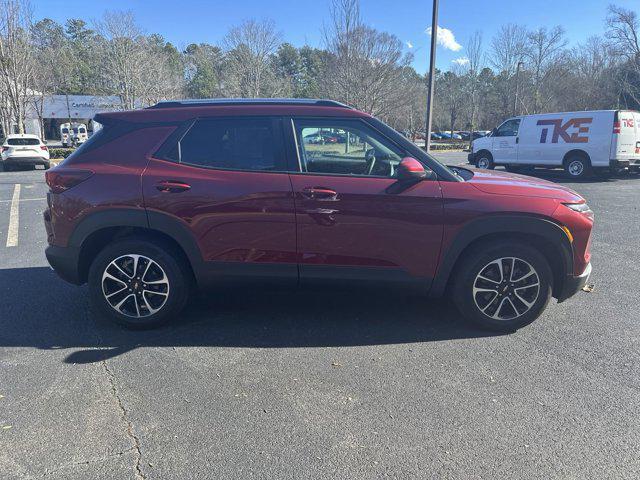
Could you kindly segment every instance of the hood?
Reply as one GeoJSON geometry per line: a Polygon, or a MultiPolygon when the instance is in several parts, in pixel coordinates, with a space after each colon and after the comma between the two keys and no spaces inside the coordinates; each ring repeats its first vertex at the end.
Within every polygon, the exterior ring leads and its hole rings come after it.
{"type": "Polygon", "coordinates": [[[583,198],[570,188],[545,180],[538,178],[504,172],[499,172],[488,170],[470,169],[474,175],[468,182],[476,188],[484,193],[501,195],[539,197],[556,199],[561,201],[574,203],[583,201],[583,198]]]}

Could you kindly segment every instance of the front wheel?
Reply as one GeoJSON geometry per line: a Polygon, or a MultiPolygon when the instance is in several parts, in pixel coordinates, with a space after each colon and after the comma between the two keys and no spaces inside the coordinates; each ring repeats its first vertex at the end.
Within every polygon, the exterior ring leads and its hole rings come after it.
{"type": "Polygon", "coordinates": [[[157,326],[170,320],[179,314],[186,303],[190,287],[190,278],[188,270],[179,257],[163,245],[143,239],[124,239],[109,245],[99,253],[91,265],[88,281],[92,305],[97,311],[115,322],[130,328],[148,328],[157,326]]]}
{"type": "Polygon", "coordinates": [[[485,153],[480,155],[476,162],[476,164],[477,168],[482,169],[494,169],[495,167],[493,160],[491,156],[485,153]]]}
{"type": "Polygon", "coordinates": [[[500,242],[486,248],[476,249],[465,256],[462,260],[463,264],[457,269],[452,294],[455,304],[465,318],[483,328],[503,332],[510,332],[529,324],[535,320],[545,309],[551,297],[553,277],[551,269],[545,257],[537,250],[526,245],[510,242],[500,242]]]}

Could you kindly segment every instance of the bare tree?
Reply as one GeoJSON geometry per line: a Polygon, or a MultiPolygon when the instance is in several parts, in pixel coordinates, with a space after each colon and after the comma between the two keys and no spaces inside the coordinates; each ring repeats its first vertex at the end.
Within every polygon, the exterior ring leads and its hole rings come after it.
{"type": "Polygon", "coordinates": [[[527,40],[526,28],[513,24],[502,25],[493,38],[491,42],[490,63],[497,71],[497,76],[495,79],[496,90],[499,100],[499,109],[501,118],[511,113],[513,102],[516,92],[516,79],[514,78],[519,64],[524,58],[527,40]]]}
{"type": "Polygon", "coordinates": [[[281,87],[278,83],[271,62],[271,58],[276,52],[281,40],[281,34],[276,31],[274,22],[266,20],[262,21],[248,20],[238,26],[234,27],[228,32],[223,41],[223,46],[226,56],[225,66],[229,77],[225,87],[233,96],[250,97],[274,96],[278,94],[281,87]]]}
{"type": "Polygon", "coordinates": [[[123,109],[131,109],[155,103],[159,100],[178,96],[182,89],[183,76],[178,77],[170,66],[166,53],[158,42],[162,42],[162,38],[158,36],[146,37],[136,23],[132,12],[106,12],[101,21],[96,24],[96,28],[102,37],[101,52],[101,64],[103,84],[120,97],[123,109]]]}
{"type": "Polygon", "coordinates": [[[397,37],[363,25],[359,15],[359,3],[355,0],[334,0],[331,9],[331,26],[325,30],[325,39],[330,55],[326,81],[327,92],[331,97],[343,101],[369,113],[386,117],[392,116],[395,111],[411,101],[411,97],[403,94],[402,86],[409,81],[406,70],[412,59],[412,55],[403,53],[403,44],[397,37]]]}
{"type": "Polygon", "coordinates": [[[564,35],[564,28],[557,26],[551,29],[547,29],[547,27],[541,27],[534,31],[528,33],[527,37],[528,43],[525,52],[525,57],[528,61],[528,65],[532,73],[533,87],[533,102],[532,113],[538,113],[545,103],[545,99],[542,98],[542,91],[546,84],[552,77],[555,82],[561,76],[562,72],[558,60],[559,55],[567,45],[564,35]]]}
{"type": "Polygon", "coordinates": [[[477,31],[468,40],[466,49],[467,55],[467,71],[466,75],[468,107],[469,111],[469,122],[470,138],[469,136],[470,148],[473,140],[473,134],[476,124],[476,117],[479,103],[480,83],[480,74],[484,65],[484,57],[482,43],[482,33],[477,31]]]}
{"type": "Polygon", "coordinates": [[[622,59],[623,63],[619,77],[623,93],[629,96],[638,105],[640,105],[640,21],[636,12],[620,7],[610,5],[607,21],[608,30],[607,34],[610,41],[610,45],[612,52],[622,59]]]}
{"type": "Polygon", "coordinates": [[[19,133],[24,133],[27,107],[32,92],[31,88],[34,71],[34,55],[31,47],[32,9],[28,0],[0,0],[0,81],[2,90],[0,101],[3,105],[3,127],[5,134],[10,133],[11,123],[15,123],[19,133]]]}

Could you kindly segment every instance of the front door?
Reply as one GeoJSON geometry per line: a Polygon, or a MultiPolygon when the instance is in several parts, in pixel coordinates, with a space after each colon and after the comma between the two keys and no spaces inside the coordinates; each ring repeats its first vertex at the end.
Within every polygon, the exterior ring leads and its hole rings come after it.
{"type": "Polygon", "coordinates": [[[495,164],[514,164],[518,162],[518,133],[521,120],[520,118],[506,120],[495,132],[492,136],[493,141],[492,146],[492,152],[495,164]]]}
{"type": "Polygon", "coordinates": [[[170,228],[179,229],[175,236],[188,234],[195,243],[203,262],[201,274],[213,280],[276,277],[294,284],[298,281],[294,203],[283,149],[281,120],[263,117],[249,118],[235,117],[199,119],[182,129],[186,130],[163,147],[156,158],[151,158],[143,177],[143,190],[150,226],[162,231],[170,228]]]}
{"type": "Polygon", "coordinates": [[[408,281],[427,289],[435,273],[441,246],[443,205],[439,184],[436,180],[425,180],[405,190],[388,193],[387,188],[396,183],[396,168],[406,153],[361,119],[315,119],[295,118],[292,122],[297,149],[298,171],[290,174],[296,203],[297,231],[301,283],[321,279],[331,281],[341,279],[359,283],[382,280],[404,284],[408,281]]]}

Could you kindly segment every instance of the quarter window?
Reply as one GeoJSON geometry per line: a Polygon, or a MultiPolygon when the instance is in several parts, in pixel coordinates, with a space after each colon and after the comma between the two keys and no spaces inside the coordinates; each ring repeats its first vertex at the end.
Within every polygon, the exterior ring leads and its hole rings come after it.
{"type": "Polygon", "coordinates": [[[285,170],[284,157],[280,152],[280,148],[275,136],[272,120],[264,117],[264,119],[217,119],[197,120],[171,151],[168,156],[183,163],[196,166],[225,169],[264,171],[280,171],[285,170]]]}
{"type": "Polygon", "coordinates": [[[405,154],[388,140],[366,125],[359,121],[337,119],[331,120],[295,119],[294,123],[298,147],[301,171],[308,173],[392,177],[396,175],[397,166],[405,154]]]}

